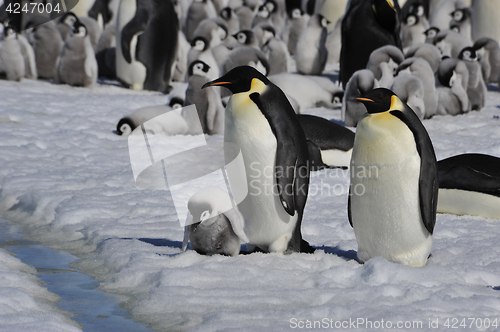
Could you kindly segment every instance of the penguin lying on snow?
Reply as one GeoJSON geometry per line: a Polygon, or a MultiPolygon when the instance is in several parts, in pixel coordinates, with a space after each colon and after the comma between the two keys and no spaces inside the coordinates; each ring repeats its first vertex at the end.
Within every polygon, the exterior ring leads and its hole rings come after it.
{"type": "Polygon", "coordinates": [[[349,167],[355,135],[352,131],[336,123],[321,117],[306,114],[297,116],[304,131],[308,143],[309,157],[311,164],[311,171],[316,171],[325,168],[341,168],[346,169],[349,167]]]}
{"type": "Polygon", "coordinates": [[[197,192],[189,199],[188,204],[189,213],[186,223],[182,251],[185,251],[190,241],[192,249],[201,254],[220,254],[232,256],[238,255],[241,242],[245,243],[249,241],[244,232],[244,219],[236,207],[232,205],[231,200],[227,192],[217,187],[207,187],[197,192]]]}
{"type": "Polygon", "coordinates": [[[358,259],[363,262],[380,255],[390,261],[411,266],[424,266],[432,248],[432,235],[436,219],[436,209],[438,194],[438,174],[435,154],[429,135],[415,113],[390,90],[380,88],[356,98],[365,105],[368,111],[358,123],[351,160],[351,180],[348,207],[348,215],[350,223],[354,230],[358,246],[358,259]]]}
{"type": "Polygon", "coordinates": [[[450,213],[460,215],[473,215],[482,216],[488,218],[500,218],[500,158],[482,154],[462,154],[445,159],[438,162],[439,182],[439,197],[438,201],[437,212],[442,213],[450,213]]]}
{"type": "Polygon", "coordinates": [[[249,240],[250,249],[257,247],[265,251],[282,253],[299,252],[313,252],[314,250],[306,241],[302,240],[301,229],[302,216],[307,198],[309,181],[308,148],[305,136],[295,112],[282,91],[254,68],[247,66],[242,66],[233,69],[217,80],[208,83],[203,87],[216,86],[224,86],[233,93],[226,107],[225,134],[224,132],[225,148],[235,146],[239,148],[245,162],[241,167],[235,167],[228,171],[229,182],[233,187],[239,185],[236,183],[245,178],[248,186],[248,195],[238,206],[246,222],[244,231],[249,240]]]}

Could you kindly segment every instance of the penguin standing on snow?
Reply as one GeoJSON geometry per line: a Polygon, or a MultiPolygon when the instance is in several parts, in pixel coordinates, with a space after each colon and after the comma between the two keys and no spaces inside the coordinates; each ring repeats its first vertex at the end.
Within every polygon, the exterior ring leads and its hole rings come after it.
{"type": "Polygon", "coordinates": [[[438,176],[436,159],[433,147],[427,132],[415,113],[390,90],[381,88],[355,98],[365,105],[368,111],[358,123],[351,160],[351,180],[348,207],[349,221],[354,230],[358,246],[358,258],[362,263],[376,256],[381,256],[392,262],[413,266],[424,266],[430,253],[432,245],[432,235],[436,219],[436,210],[438,194],[438,176]]]}
{"type": "Polygon", "coordinates": [[[480,57],[480,62],[482,69],[483,76],[485,83],[500,82],[500,47],[497,41],[490,38],[485,37],[478,40],[474,43],[473,47],[476,52],[480,57]]]}
{"type": "Polygon", "coordinates": [[[33,46],[38,77],[44,79],[56,79],[57,77],[56,63],[63,46],[63,41],[59,32],[56,27],[56,24],[52,21],[34,27],[29,33],[28,39],[33,46]]]}
{"type": "Polygon", "coordinates": [[[58,79],[59,83],[65,83],[74,86],[79,86],[90,87],[96,84],[98,71],[97,64],[93,48],[89,39],[86,27],[78,21],[74,24],[72,33],[65,43],[58,61],[57,69],[58,79]]]}
{"type": "Polygon", "coordinates": [[[148,90],[159,91],[164,93],[169,91],[171,78],[175,69],[179,25],[174,6],[171,0],[147,0],[143,1],[131,0],[121,0],[119,8],[116,27],[116,71],[117,77],[122,84],[137,90],[148,90]]]}
{"type": "Polygon", "coordinates": [[[344,88],[355,71],[366,68],[370,54],[377,48],[387,45],[393,45],[401,49],[402,47],[400,36],[399,6],[397,1],[389,0],[352,0],[342,22],[342,45],[340,59],[340,79],[344,88]]]}
{"type": "Polygon", "coordinates": [[[482,109],[485,106],[487,89],[483,79],[481,65],[479,64],[476,52],[473,47],[466,47],[459,53],[458,59],[463,61],[467,68],[469,72],[469,78],[467,88],[467,93],[469,100],[471,104],[471,109],[478,111],[482,109]]]}
{"type": "Polygon", "coordinates": [[[328,58],[328,51],[326,47],[327,29],[328,22],[321,14],[316,14],[311,17],[307,26],[302,32],[297,42],[295,51],[294,53],[298,72],[305,75],[321,75],[326,65],[326,62],[328,58]]]}
{"type": "Polygon", "coordinates": [[[0,43],[0,72],[3,71],[5,72],[7,80],[16,81],[21,81],[25,74],[25,62],[22,54],[21,45],[19,42],[17,33],[12,26],[6,26],[3,32],[3,38],[0,43]]]}
{"type": "Polygon", "coordinates": [[[248,194],[238,206],[245,220],[244,231],[248,238],[250,247],[257,247],[265,251],[282,253],[301,252],[313,252],[314,250],[306,241],[302,240],[301,225],[305,204],[307,199],[309,180],[308,147],[304,132],[291,105],[282,91],[254,68],[247,66],[235,68],[219,79],[208,83],[203,87],[216,86],[226,87],[233,93],[227,104],[224,137],[226,158],[228,158],[230,148],[235,146],[240,149],[244,161],[243,165],[228,170],[229,181],[234,191],[237,186],[236,181],[245,179],[248,186],[248,194]]]}

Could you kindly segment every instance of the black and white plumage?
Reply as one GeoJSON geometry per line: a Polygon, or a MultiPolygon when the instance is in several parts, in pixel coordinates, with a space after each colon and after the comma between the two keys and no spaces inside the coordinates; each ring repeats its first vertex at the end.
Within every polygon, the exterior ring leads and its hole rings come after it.
{"type": "Polygon", "coordinates": [[[434,40],[438,34],[441,30],[439,28],[431,26],[425,32],[424,30],[425,38],[425,43],[434,44],[434,40]]]}
{"type": "Polygon", "coordinates": [[[429,28],[429,24],[425,16],[419,16],[416,14],[411,13],[406,16],[402,30],[402,46],[405,51],[410,47],[416,44],[423,43],[426,41],[425,31],[429,28]]]}
{"type": "Polygon", "coordinates": [[[471,105],[468,98],[467,89],[469,78],[469,73],[465,64],[457,59],[446,58],[441,62],[436,75],[440,86],[437,87],[438,97],[438,104],[437,115],[455,115],[469,112],[471,109],[471,105]]]}
{"type": "Polygon", "coordinates": [[[485,106],[486,100],[486,94],[487,90],[486,86],[484,82],[481,66],[479,63],[476,52],[473,47],[466,47],[458,54],[458,59],[463,61],[467,68],[469,73],[469,78],[467,86],[467,93],[471,106],[471,110],[481,110],[485,106]]]}
{"type": "Polygon", "coordinates": [[[191,197],[188,202],[188,208],[189,212],[186,223],[182,251],[185,251],[189,241],[191,244],[191,248],[200,254],[209,255],[219,254],[231,256],[235,256],[239,254],[240,250],[240,244],[249,242],[244,232],[244,220],[237,207],[232,205],[231,199],[228,193],[222,189],[217,187],[208,187],[200,190],[191,197]]]}
{"type": "Polygon", "coordinates": [[[356,98],[365,105],[368,111],[358,123],[351,160],[351,179],[348,212],[349,221],[354,230],[358,246],[358,258],[362,263],[376,256],[381,256],[392,262],[413,266],[425,266],[432,247],[432,236],[436,220],[436,209],[438,197],[438,175],[436,159],[432,143],[426,130],[414,112],[391,91],[387,89],[380,88],[356,98]]]}
{"type": "Polygon", "coordinates": [[[460,8],[456,9],[450,14],[452,19],[450,23],[449,29],[456,30],[467,42],[470,46],[472,43],[472,12],[471,8],[466,7],[464,8],[460,8]]]}
{"type": "Polygon", "coordinates": [[[487,84],[495,82],[500,82],[500,47],[497,41],[490,38],[485,37],[478,40],[474,43],[473,47],[477,54],[479,54],[480,58],[479,60],[481,65],[484,80],[487,84]]]}
{"type": "Polygon", "coordinates": [[[285,26],[282,36],[282,40],[287,44],[290,55],[294,54],[296,48],[297,42],[302,32],[306,27],[311,17],[299,8],[295,8],[290,11],[290,16],[285,26]]]}
{"type": "Polygon", "coordinates": [[[21,81],[25,74],[25,63],[22,52],[21,47],[16,30],[11,26],[6,26],[4,29],[2,38],[0,41],[0,73],[5,73],[7,80],[12,81],[21,81]]]}
{"type": "Polygon", "coordinates": [[[500,158],[488,155],[470,153],[453,156],[438,162],[439,182],[439,196],[437,209],[438,213],[450,213],[460,215],[476,215],[488,218],[500,218],[500,158]]]}
{"type": "Polygon", "coordinates": [[[233,93],[226,107],[226,123],[224,135],[225,147],[236,147],[240,149],[245,164],[227,171],[232,192],[244,178],[248,186],[248,193],[238,207],[245,220],[245,233],[249,240],[249,245],[270,252],[310,252],[314,251],[306,241],[302,240],[301,223],[308,192],[309,175],[308,160],[308,149],[305,135],[294,111],[283,92],[256,69],[243,65],[232,70],[217,80],[207,83],[205,87],[214,86],[226,87],[233,93]]]}
{"type": "Polygon", "coordinates": [[[342,21],[342,46],[340,58],[340,79],[344,88],[346,88],[347,83],[355,71],[366,68],[370,54],[377,48],[387,45],[393,45],[401,49],[402,47],[400,36],[399,4],[390,0],[351,0],[350,4],[342,21]]]}

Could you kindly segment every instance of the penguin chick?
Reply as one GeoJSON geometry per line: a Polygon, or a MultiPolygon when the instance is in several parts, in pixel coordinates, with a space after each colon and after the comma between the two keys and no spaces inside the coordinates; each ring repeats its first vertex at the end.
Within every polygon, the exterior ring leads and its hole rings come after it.
{"type": "Polygon", "coordinates": [[[446,58],[442,61],[439,67],[437,74],[438,82],[442,85],[437,89],[438,95],[438,104],[437,115],[455,115],[469,112],[471,108],[467,93],[467,89],[469,77],[469,73],[465,64],[457,59],[446,58]]]}
{"type": "Polygon", "coordinates": [[[70,37],[74,24],[79,20],[73,12],[67,12],[67,13],[60,17],[60,18],[56,26],[57,29],[61,35],[63,41],[65,41],[70,37]]]}
{"type": "Polygon", "coordinates": [[[56,79],[57,77],[56,63],[63,46],[63,41],[60,34],[57,29],[56,25],[52,20],[44,24],[38,25],[30,30],[28,39],[33,46],[38,77],[44,79],[56,79]]]}
{"type": "MultiPolygon", "coordinates": [[[[195,128],[194,124],[201,123],[203,133],[210,134],[208,135],[220,134],[223,132],[224,118],[224,108],[222,104],[219,92],[215,89],[202,90],[201,88],[209,81],[207,76],[210,68],[207,64],[200,60],[196,60],[190,64],[188,72],[189,77],[184,104],[186,106],[194,104],[196,106],[198,118],[194,119],[189,118],[187,114],[183,114],[190,128],[195,128]]],[[[194,132],[190,132],[190,134],[195,134],[194,132]]]]}
{"type": "MultiPolygon", "coordinates": [[[[438,97],[435,85],[435,76],[433,71],[431,67],[428,62],[421,58],[409,58],[404,61],[400,65],[397,70],[398,75],[403,71],[408,71],[408,73],[413,75],[419,78],[423,84],[424,94],[425,113],[424,118],[426,119],[430,118],[435,115],[437,111],[438,101],[438,97]]],[[[394,92],[399,95],[396,91],[394,92]]]]}
{"type": "Polygon", "coordinates": [[[326,48],[327,26],[329,22],[320,14],[314,14],[310,19],[306,28],[302,32],[297,43],[296,48],[294,53],[298,72],[305,75],[321,75],[325,67],[328,56],[328,52],[326,48]]]}
{"type": "Polygon", "coordinates": [[[289,71],[288,68],[288,64],[290,60],[288,51],[287,46],[284,42],[279,39],[273,37],[267,41],[262,50],[267,56],[270,68],[269,75],[273,75],[289,71]]]}
{"type": "Polygon", "coordinates": [[[458,215],[475,215],[487,218],[500,219],[500,158],[488,155],[480,154],[462,154],[438,161],[439,183],[439,192],[437,210],[438,213],[450,213],[458,215]]]}
{"type": "Polygon", "coordinates": [[[21,45],[19,42],[17,33],[12,26],[8,26],[4,28],[3,34],[3,38],[0,43],[0,62],[1,66],[0,70],[5,72],[7,80],[12,81],[21,81],[25,74],[25,62],[22,54],[21,45]]]}
{"type": "Polygon", "coordinates": [[[282,40],[287,44],[290,55],[294,55],[297,43],[301,33],[306,27],[309,21],[310,17],[303,11],[299,8],[294,8],[291,12],[288,20],[285,26],[282,36],[282,40]]]}
{"type": "Polygon", "coordinates": [[[467,7],[463,8],[457,8],[450,14],[452,18],[450,22],[449,30],[450,28],[451,30],[454,26],[458,27],[458,32],[467,42],[470,46],[472,43],[472,23],[471,25],[472,17],[472,9],[467,7]]]}
{"type": "Polygon", "coordinates": [[[393,84],[391,90],[405,103],[413,110],[420,120],[424,119],[426,112],[424,100],[424,86],[421,80],[417,77],[411,74],[407,73],[401,73],[396,76],[393,84]]]}
{"type": "Polygon", "coordinates": [[[188,65],[192,63],[197,60],[202,61],[208,65],[210,69],[207,75],[208,79],[214,79],[219,77],[219,67],[216,61],[209,43],[205,37],[201,36],[196,36],[192,41],[190,50],[188,51],[187,60],[188,65]]]}
{"type": "Polygon", "coordinates": [[[216,187],[208,187],[200,190],[191,197],[188,202],[188,208],[189,212],[185,228],[184,238],[182,247],[182,251],[185,251],[190,241],[192,249],[200,254],[209,255],[219,254],[231,256],[235,256],[239,254],[240,250],[240,244],[248,242],[248,239],[244,232],[244,220],[237,207],[232,205],[231,199],[226,191],[216,187]]]}
{"type": "Polygon", "coordinates": [[[450,22],[452,18],[449,13],[452,13],[457,9],[466,7],[464,3],[460,0],[442,0],[438,2],[431,14],[429,20],[431,26],[435,26],[441,30],[449,29],[450,22]]]}
{"type": "Polygon", "coordinates": [[[267,24],[269,23],[262,22],[252,28],[252,31],[255,37],[258,41],[259,48],[263,49],[262,48],[270,39],[275,37],[277,36],[276,31],[272,24],[267,24]]]}
{"type": "Polygon", "coordinates": [[[440,51],[442,56],[448,56],[452,58],[457,58],[460,51],[464,48],[468,46],[467,41],[458,33],[454,31],[450,30],[443,30],[438,33],[434,40],[434,44],[440,51]]]}
{"type": "Polygon", "coordinates": [[[192,40],[193,40],[200,36],[204,37],[208,42],[210,48],[214,47],[220,44],[224,40],[225,40],[228,35],[228,31],[227,26],[225,22],[216,18],[209,18],[211,19],[206,19],[200,22],[193,34],[192,40]]]}
{"type": "Polygon", "coordinates": [[[58,61],[57,69],[58,79],[59,83],[65,83],[74,86],[92,87],[96,84],[98,71],[96,58],[91,44],[88,35],[85,25],[77,21],[73,27],[72,34],[65,43],[58,61]]]}
{"type": "Polygon", "coordinates": [[[375,77],[379,82],[379,86],[389,88],[393,83],[395,74],[398,67],[404,60],[404,56],[400,49],[394,46],[390,45],[386,45],[373,51],[370,56],[368,61],[367,68],[373,72],[375,77]]]}
{"type": "Polygon", "coordinates": [[[155,131],[155,134],[161,134],[169,136],[186,134],[189,130],[188,125],[184,118],[177,112],[172,112],[172,110],[182,107],[182,100],[172,99],[169,105],[154,106],[141,108],[136,110],[130,114],[120,119],[117,125],[116,135],[127,136],[135,129],[144,123],[161,115],[164,115],[161,122],[164,126],[160,125],[155,131]]]}
{"type": "Polygon", "coordinates": [[[414,112],[391,91],[380,87],[356,98],[365,105],[367,112],[358,123],[352,154],[350,191],[348,203],[348,217],[355,234],[358,245],[357,257],[362,263],[379,255],[392,262],[416,267],[425,266],[432,247],[432,237],[436,219],[436,208],[438,196],[438,175],[436,159],[432,143],[426,130],[414,112]],[[369,167],[376,168],[368,174],[369,167]]]}
{"type": "Polygon", "coordinates": [[[187,40],[191,42],[194,37],[194,32],[202,20],[209,18],[215,18],[217,15],[215,8],[211,0],[194,0],[189,7],[186,16],[184,28],[184,32],[187,40]]]}
{"type": "Polygon", "coordinates": [[[474,49],[479,56],[479,59],[482,69],[483,76],[485,83],[490,84],[488,83],[500,82],[500,48],[498,42],[490,38],[481,38],[476,41],[473,46],[474,49]]]}
{"type": "Polygon", "coordinates": [[[240,150],[244,162],[238,166],[227,170],[229,182],[234,189],[235,181],[240,185],[246,179],[248,193],[238,207],[245,220],[245,233],[249,240],[250,249],[257,247],[265,251],[282,253],[301,252],[313,252],[314,248],[301,238],[301,224],[308,191],[309,175],[307,142],[302,128],[292,107],[283,92],[256,69],[248,66],[241,66],[232,70],[217,80],[208,83],[203,87],[216,86],[227,87],[232,93],[226,108],[226,117],[224,137],[225,145],[225,153],[229,153],[228,149],[234,146],[240,150]]]}
{"type": "Polygon", "coordinates": [[[301,114],[297,116],[303,129],[307,140],[309,152],[309,157],[311,165],[311,171],[317,171],[326,168],[339,168],[346,169],[349,167],[355,135],[352,131],[343,126],[324,118],[312,115],[301,114]]]}
{"type": "Polygon", "coordinates": [[[225,22],[227,26],[227,34],[229,35],[233,35],[240,31],[240,24],[239,19],[232,7],[224,7],[219,13],[219,17],[221,17],[225,22]]]}
{"type": "Polygon", "coordinates": [[[432,26],[431,27],[424,31],[425,39],[425,43],[434,44],[434,40],[440,31],[440,29],[436,27],[432,26]]]}
{"type": "Polygon", "coordinates": [[[241,6],[237,8],[236,7],[235,12],[238,17],[240,24],[240,31],[243,30],[249,30],[252,28],[252,24],[254,15],[253,10],[246,6],[241,6]]]}
{"type": "Polygon", "coordinates": [[[27,39],[23,34],[18,34],[17,37],[21,48],[21,52],[24,60],[25,66],[25,77],[29,79],[37,79],[38,75],[37,72],[35,54],[32,46],[27,39]]]}
{"type": "Polygon", "coordinates": [[[471,109],[478,111],[484,107],[486,102],[486,94],[487,90],[486,86],[484,82],[480,64],[479,64],[475,50],[471,47],[467,47],[462,50],[458,56],[458,59],[464,62],[468,70],[469,74],[469,78],[467,88],[467,93],[469,100],[471,104],[471,109]]]}
{"type": "Polygon", "coordinates": [[[356,127],[359,120],[366,111],[365,107],[352,98],[368,92],[375,88],[379,87],[372,71],[367,69],[363,69],[354,73],[346,86],[342,104],[342,119],[346,126],[356,127]]]}
{"type": "Polygon", "coordinates": [[[230,52],[221,66],[221,74],[225,75],[224,74],[228,72],[232,69],[239,66],[250,66],[255,68],[264,75],[268,75],[270,68],[267,58],[263,52],[258,49],[251,47],[244,46],[236,48],[230,52]]]}
{"type": "Polygon", "coordinates": [[[426,39],[425,31],[429,28],[429,24],[425,17],[420,17],[415,14],[408,14],[404,21],[404,25],[402,29],[402,46],[404,51],[415,44],[424,43],[426,39]]]}
{"type": "Polygon", "coordinates": [[[259,41],[252,30],[242,30],[237,33],[233,36],[237,41],[239,45],[243,46],[252,47],[256,49],[260,49],[259,41]]]}
{"type": "Polygon", "coordinates": [[[405,54],[405,58],[421,58],[427,61],[431,67],[433,74],[437,72],[439,65],[441,61],[441,54],[439,50],[434,45],[426,43],[420,43],[413,46],[409,48],[405,54]]]}

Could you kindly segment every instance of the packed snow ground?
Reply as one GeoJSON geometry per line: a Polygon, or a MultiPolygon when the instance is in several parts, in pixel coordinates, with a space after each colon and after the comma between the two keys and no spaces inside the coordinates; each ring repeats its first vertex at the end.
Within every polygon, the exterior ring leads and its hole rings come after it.
{"type": "MultiPolygon", "coordinates": [[[[475,324],[471,330],[497,330],[492,324],[500,325],[500,220],[468,216],[438,215],[431,258],[424,268],[411,268],[376,258],[361,266],[355,259],[357,246],[354,233],[347,220],[347,191],[350,176],[347,171],[331,170],[314,173],[303,223],[303,237],[318,249],[314,254],[253,254],[234,257],[202,256],[192,251],[181,253],[183,230],[179,225],[173,203],[167,192],[139,189],[134,184],[126,138],[113,134],[119,118],[140,107],[164,104],[168,97],[155,92],[138,92],[101,84],[92,90],[23,79],[20,83],[0,81],[0,216],[25,226],[28,238],[54,248],[66,250],[82,258],[76,266],[101,282],[100,289],[115,295],[119,303],[128,309],[135,320],[159,330],[184,330],[215,331],[235,329],[281,331],[308,326],[316,321],[316,327],[355,327],[359,330],[411,326],[415,330],[446,329],[445,325],[475,324]]],[[[4,251],[0,251],[0,278],[13,281],[0,286],[0,330],[10,330],[13,325],[20,330],[35,326],[49,330],[78,330],[54,306],[57,297],[37,284],[32,269],[4,251]]],[[[477,152],[500,156],[500,92],[492,86],[483,111],[457,116],[437,116],[424,122],[434,144],[438,159],[466,152],[477,152]]],[[[339,111],[316,109],[307,112],[338,119],[339,111]]],[[[221,141],[223,136],[207,137],[207,141],[221,141]]],[[[179,145],[187,138],[179,136],[179,145]]]]}

